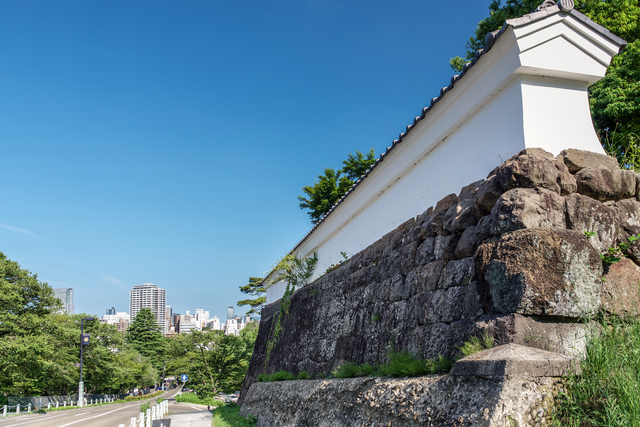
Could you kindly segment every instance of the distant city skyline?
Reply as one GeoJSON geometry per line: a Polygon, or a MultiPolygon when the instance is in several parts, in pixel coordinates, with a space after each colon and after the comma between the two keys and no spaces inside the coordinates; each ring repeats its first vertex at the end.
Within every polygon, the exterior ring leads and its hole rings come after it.
{"type": "MultiPolygon", "coordinates": [[[[175,326],[175,320],[176,316],[183,316],[188,314],[189,316],[193,317],[195,326],[195,321],[199,314],[206,315],[208,321],[210,322],[215,319],[219,322],[220,326],[226,322],[219,320],[223,317],[216,315],[209,315],[210,311],[206,310],[202,307],[197,307],[194,311],[192,308],[181,311],[176,310],[169,304],[170,300],[168,299],[165,308],[166,327],[168,331],[171,326],[175,326]]],[[[100,318],[111,319],[109,316],[120,315],[124,313],[131,315],[131,301],[126,311],[118,311],[118,307],[108,307],[103,311],[107,314],[100,316],[100,318]]],[[[243,319],[246,317],[246,309],[241,313],[235,313],[235,306],[226,306],[226,318],[229,319],[239,317],[243,319]]],[[[259,314],[251,316],[253,318],[260,318],[259,314]]],[[[144,285],[136,285],[140,287],[144,285]]]]}

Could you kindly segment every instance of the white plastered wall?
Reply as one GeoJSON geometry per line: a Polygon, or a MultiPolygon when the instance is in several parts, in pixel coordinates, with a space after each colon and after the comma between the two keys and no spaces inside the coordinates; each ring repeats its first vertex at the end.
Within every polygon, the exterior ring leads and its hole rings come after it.
{"type": "MultiPolygon", "coordinates": [[[[313,278],[321,276],[329,266],[342,260],[341,251],[353,256],[409,219],[422,213],[446,195],[459,192],[462,187],[485,177],[488,172],[524,148],[540,147],[556,155],[563,149],[574,148],[604,153],[593,130],[588,103],[588,86],[604,76],[608,64],[619,48],[570,15],[557,13],[530,24],[516,20],[500,35],[495,44],[415,126],[384,158],[354,190],[294,249],[298,257],[305,258],[317,251],[319,261],[313,278]]],[[[282,297],[285,287],[284,282],[267,286],[267,304],[282,297]]]]}

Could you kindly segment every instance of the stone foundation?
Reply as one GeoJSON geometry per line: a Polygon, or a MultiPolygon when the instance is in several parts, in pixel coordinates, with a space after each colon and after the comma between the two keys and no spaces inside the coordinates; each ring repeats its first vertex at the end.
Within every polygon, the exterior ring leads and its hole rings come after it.
{"type": "MultiPolygon", "coordinates": [[[[401,226],[332,271],[292,295],[289,314],[281,319],[282,332],[266,362],[266,345],[273,340],[273,325],[279,302],[263,308],[259,335],[241,394],[242,404],[258,374],[284,370],[296,374],[304,370],[314,377],[326,375],[346,361],[376,364],[386,362],[389,346],[429,358],[454,357],[460,344],[473,335],[488,331],[498,344],[515,343],[568,354],[579,354],[584,350],[585,334],[584,319],[600,311],[632,316],[640,279],[640,239],[627,250],[628,258],[610,267],[604,264],[599,256],[640,230],[640,203],[637,198],[637,178],[633,172],[618,169],[615,159],[597,154],[567,149],[556,158],[541,149],[526,149],[491,172],[486,180],[472,183],[401,226]]],[[[372,387],[374,380],[354,380],[358,387],[372,387]]],[[[457,380],[438,380],[453,387],[457,380]]],[[[367,411],[358,413],[358,417],[374,417],[367,411]]],[[[285,385],[258,385],[260,389],[285,385]]],[[[305,387],[326,382],[305,382],[305,387]]],[[[324,386],[307,391],[318,393],[324,386]]]]}

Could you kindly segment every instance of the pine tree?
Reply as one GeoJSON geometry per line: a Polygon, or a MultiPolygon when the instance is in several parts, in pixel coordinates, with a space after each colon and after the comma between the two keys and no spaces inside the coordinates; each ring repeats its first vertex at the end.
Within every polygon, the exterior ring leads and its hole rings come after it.
{"type": "Polygon", "coordinates": [[[154,315],[149,308],[144,308],[139,311],[134,320],[128,328],[126,336],[127,341],[159,371],[162,367],[162,359],[165,352],[165,347],[166,343],[159,325],[156,320],[154,315]]]}

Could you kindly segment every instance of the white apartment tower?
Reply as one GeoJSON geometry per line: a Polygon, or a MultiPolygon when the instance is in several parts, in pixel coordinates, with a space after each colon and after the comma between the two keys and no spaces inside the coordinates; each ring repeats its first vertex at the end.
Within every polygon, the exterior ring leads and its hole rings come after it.
{"type": "Polygon", "coordinates": [[[54,288],[53,290],[55,294],[56,298],[58,298],[62,303],[62,312],[68,314],[74,314],[73,289],[71,288],[54,288]]]}
{"type": "Polygon", "coordinates": [[[149,308],[155,316],[157,321],[161,328],[161,333],[166,334],[168,330],[166,319],[166,290],[158,287],[159,286],[149,283],[144,283],[146,284],[133,286],[130,296],[130,314],[132,323],[140,310],[144,308],[149,308]]]}
{"type": "Polygon", "coordinates": [[[209,320],[209,311],[206,311],[202,308],[197,308],[196,311],[195,318],[198,329],[202,330],[201,329],[206,326],[206,324],[209,320]]]}

